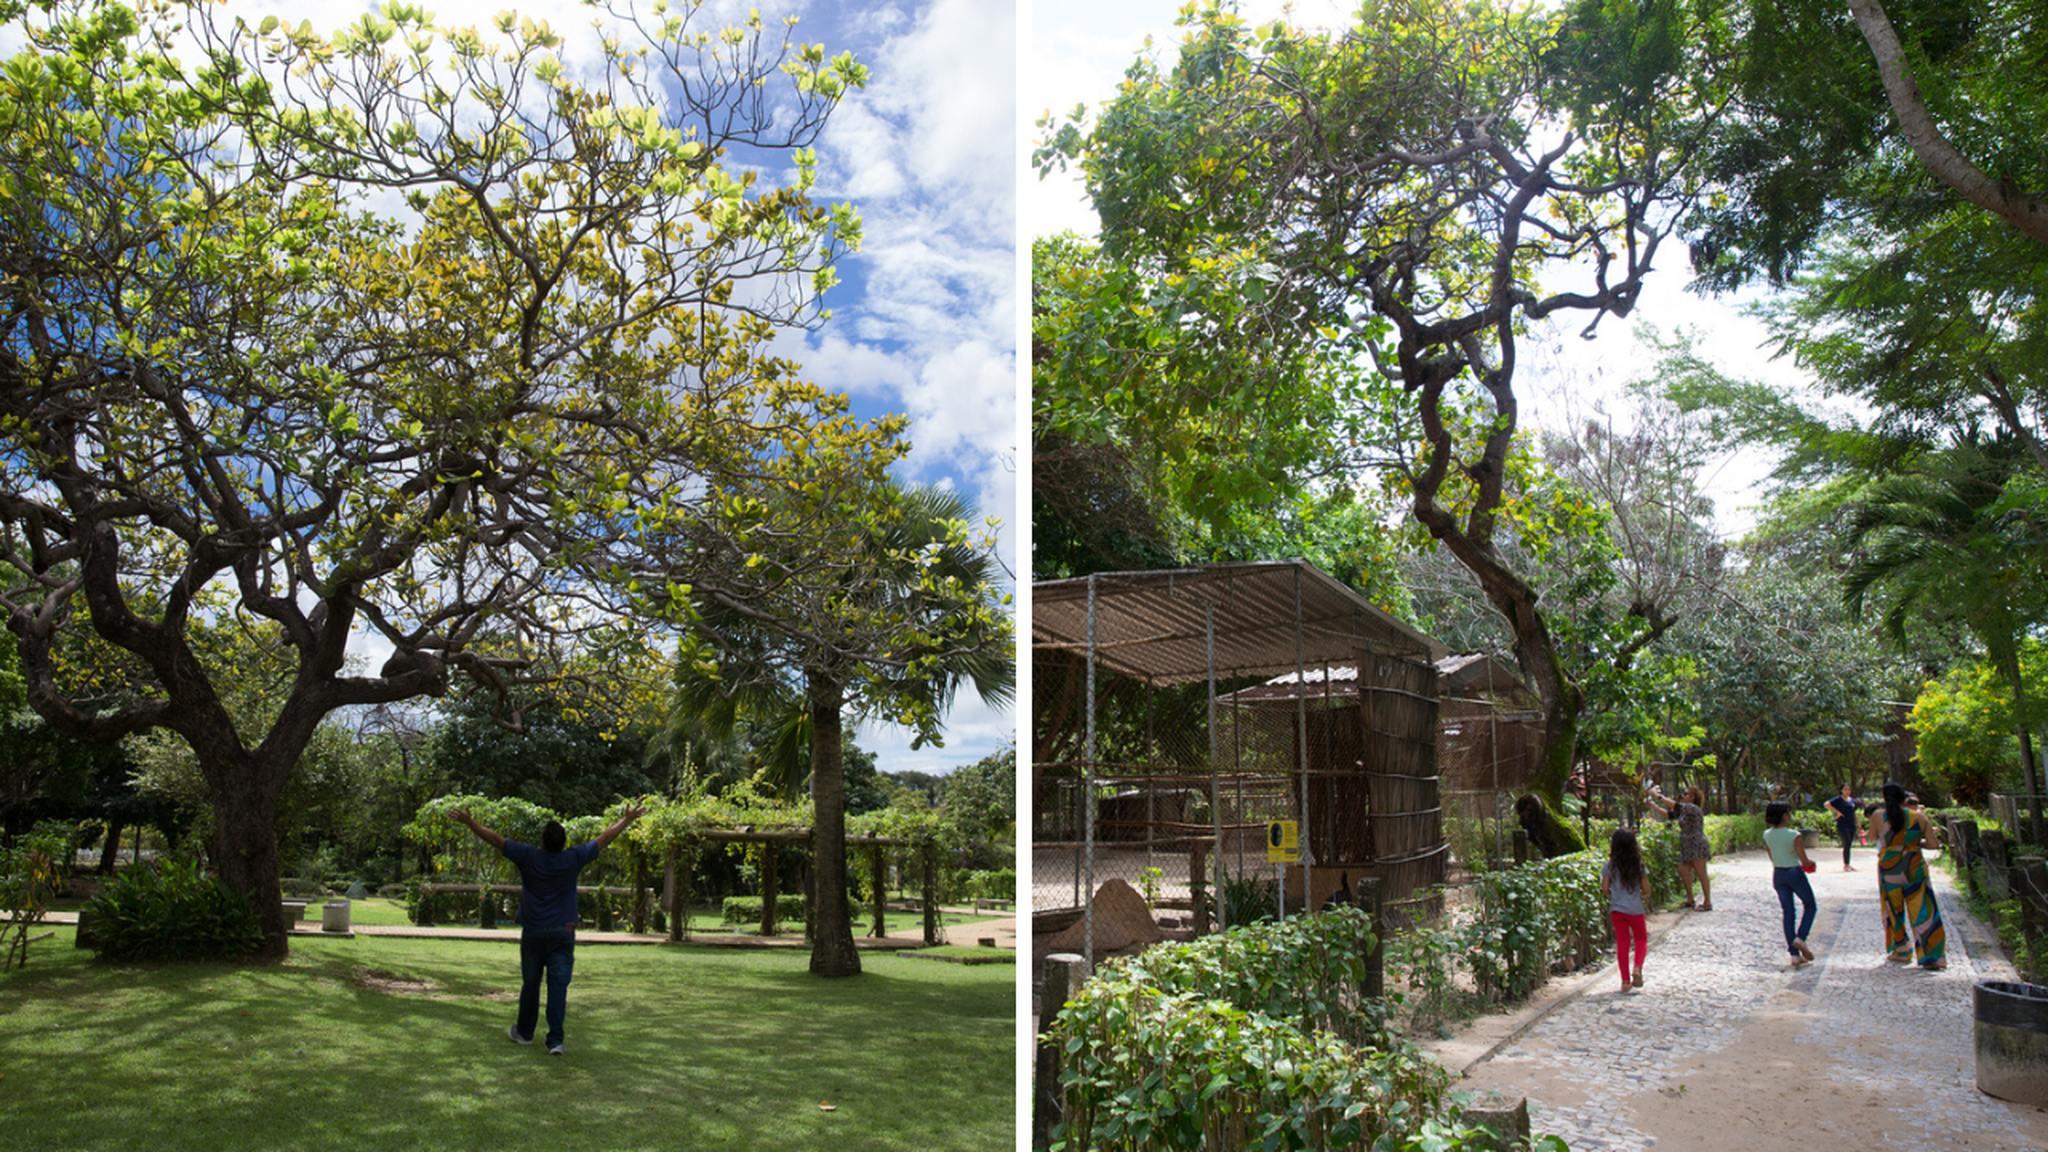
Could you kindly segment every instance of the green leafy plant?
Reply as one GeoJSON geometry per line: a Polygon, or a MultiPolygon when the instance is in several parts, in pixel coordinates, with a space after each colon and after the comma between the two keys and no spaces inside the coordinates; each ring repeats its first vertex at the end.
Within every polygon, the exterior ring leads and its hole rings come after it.
{"type": "Polygon", "coordinates": [[[56,895],[61,879],[61,869],[76,835],[75,826],[60,821],[41,821],[10,846],[0,847],[0,912],[7,913],[6,923],[0,923],[0,972],[26,965],[31,930],[41,922],[51,899],[56,895]]]}
{"type": "Polygon", "coordinates": [[[1065,1107],[1051,1146],[1064,1152],[1103,1148],[1154,1151],[1224,1148],[1406,1148],[1444,1108],[1444,1073],[1410,1046],[1387,1034],[1378,1006],[1363,997],[1364,960],[1374,938],[1366,912],[1337,907],[1321,914],[1231,929],[1190,943],[1161,945],[1129,960],[1109,963],[1061,1012],[1046,1037],[1061,1053],[1059,1083],[1065,1107]]]}
{"type": "Polygon", "coordinates": [[[1240,873],[1226,876],[1223,887],[1224,906],[1228,924],[1235,927],[1274,919],[1276,899],[1272,882],[1258,876],[1240,873]]]}
{"type": "Polygon", "coordinates": [[[1159,898],[1165,870],[1156,866],[1147,866],[1138,873],[1139,887],[1147,907],[1156,908],[1159,898]]]}
{"type": "Polygon", "coordinates": [[[86,908],[94,924],[93,943],[102,957],[120,960],[175,960],[236,959],[253,953],[263,942],[255,914],[240,897],[190,859],[166,859],[147,866],[122,870],[86,908]]]}
{"type": "MultiPolygon", "coordinates": [[[[724,898],[721,905],[723,923],[735,925],[759,924],[763,908],[763,899],[759,896],[734,896],[724,898]]],[[[776,897],[776,914],[778,922],[801,923],[805,917],[805,904],[802,895],[781,894],[776,897]]]]}

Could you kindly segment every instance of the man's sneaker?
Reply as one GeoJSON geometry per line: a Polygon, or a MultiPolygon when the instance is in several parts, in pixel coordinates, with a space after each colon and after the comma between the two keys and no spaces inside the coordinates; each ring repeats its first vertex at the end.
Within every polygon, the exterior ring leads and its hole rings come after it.
{"type": "Polygon", "coordinates": [[[559,1042],[548,1044],[547,1049],[548,1054],[554,1056],[559,1056],[564,1055],[564,1048],[563,1044],[559,1042]]]}
{"type": "Polygon", "coordinates": [[[508,1028],[508,1035],[509,1039],[516,1043],[523,1045],[529,1045],[533,1042],[532,1037],[519,1035],[516,1024],[508,1028]]]}

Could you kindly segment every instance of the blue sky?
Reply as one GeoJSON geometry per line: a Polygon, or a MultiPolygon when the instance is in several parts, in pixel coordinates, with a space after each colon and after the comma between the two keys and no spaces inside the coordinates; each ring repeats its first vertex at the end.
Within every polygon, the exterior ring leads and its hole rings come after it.
{"type": "MultiPolygon", "coordinates": [[[[999,540],[1006,568],[1016,570],[1017,358],[1015,19],[1011,5],[980,0],[939,0],[925,5],[811,4],[799,31],[833,50],[850,49],[871,68],[870,85],[841,104],[819,145],[821,190],[856,203],[864,216],[865,246],[841,265],[843,281],[826,296],[834,315],[820,330],[788,338],[787,350],[820,383],[847,390],[860,413],[907,412],[913,451],[902,472],[908,480],[951,485],[1003,522],[999,540]]],[[[944,748],[910,751],[907,729],[865,724],[855,738],[877,754],[884,770],[946,771],[993,752],[1012,738],[1012,711],[989,709],[968,693],[955,705],[944,748]]]]}

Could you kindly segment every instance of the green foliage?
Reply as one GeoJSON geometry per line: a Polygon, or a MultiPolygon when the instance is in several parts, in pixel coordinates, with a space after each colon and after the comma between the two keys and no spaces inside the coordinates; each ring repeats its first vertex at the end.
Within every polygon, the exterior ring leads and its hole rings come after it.
{"type": "MultiPolygon", "coordinates": [[[[291,772],[325,714],[448,694],[464,678],[500,696],[515,682],[565,694],[633,688],[611,654],[666,647],[635,620],[690,618],[697,595],[677,541],[709,531],[739,487],[825,473],[876,485],[905,450],[903,417],[852,417],[847,397],[811,383],[776,349],[777,331],[816,323],[838,259],[862,242],[855,208],[816,199],[818,136],[842,97],[866,83],[866,67],[754,16],[715,33],[701,19],[613,10],[587,58],[565,63],[553,31],[507,17],[495,31],[437,25],[409,4],[341,28],[244,23],[203,4],[0,3],[0,274],[12,302],[0,328],[0,486],[10,493],[0,563],[38,713],[72,734],[109,740],[156,729],[210,759],[200,777],[218,812],[248,812],[231,835],[267,837],[291,772]],[[350,632],[373,632],[393,653],[374,671],[343,659],[350,632]]],[[[914,675],[935,644],[902,631],[914,675]]],[[[605,791],[549,800],[601,804],[605,791]]]]}
{"type": "Polygon", "coordinates": [[[456,793],[522,797],[557,812],[597,812],[618,795],[640,795],[656,787],[643,765],[644,736],[619,718],[571,708],[555,700],[527,701],[521,709],[522,732],[507,731],[494,714],[499,702],[479,693],[459,703],[434,730],[426,749],[433,775],[456,793]]]}
{"type": "MultiPolygon", "coordinates": [[[[1981,803],[1990,792],[2024,792],[2016,730],[2014,700],[2010,684],[1985,660],[1961,660],[1922,685],[1907,721],[1914,734],[1921,770],[1929,781],[1967,803],[1981,803]]],[[[2048,647],[2032,640],[2022,643],[2019,658],[2022,675],[2028,684],[2029,724],[2038,728],[2042,704],[2048,700],[2048,647]]]]}
{"type": "Polygon", "coordinates": [[[969,871],[964,885],[967,898],[977,900],[998,900],[1013,901],[1016,897],[1016,874],[1014,869],[969,871]]]}
{"type": "Polygon", "coordinates": [[[1468,934],[1448,925],[1420,924],[1393,935],[1387,942],[1385,960],[1387,976],[1408,991],[1402,1000],[1413,1027],[1427,1031],[1439,1030],[1450,1020],[1458,990],[1456,975],[1469,943],[1468,934]]]}
{"type": "Polygon", "coordinates": [[[1286,922],[1236,928],[1186,944],[1162,944],[1132,959],[1108,963],[1061,1011],[1046,1037],[1061,1053],[1059,1082],[1066,1110],[1052,1141],[1056,1149],[1192,1150],[1219,1147],[1338,1148],[1402,1146],[1443,1109],[1444,1073],[1412,1048],[1386,1036],[1374,1007],[1362,1000],[1365,950],[1373,943],[1369,918],[1358,909],[1340,908],[1286,922]]]}
{"type": "MultiPolygon", "coordinates": [[[[721,906],[722,923],[732,925],[759,925],[763,911],[763,899],[759,896],[730,896],[723,899],[721,906]]],[[[799,923],[804,922],[806,911],[804,896],[779,893],[776,899],[776,922],[799,923]]]]}
{"type": "Polygon", "coordinates": [[[120,871],[85,908],[93,923],[92,945],[108,960],[233,960],[252,953],[263,942],[256,918],[247,901],[201,869],[196,860],[172,858],[120,871]]]}
{"type": "Polygon", "coordinates": [[[8,918],[0,926],[0,972],[27,965],[29,933],[40,923],[51,899],[56,895],[77,830],[75,826],[64,822],[41,821],[11,844],[0,845],[0,911],[8,918]]]}

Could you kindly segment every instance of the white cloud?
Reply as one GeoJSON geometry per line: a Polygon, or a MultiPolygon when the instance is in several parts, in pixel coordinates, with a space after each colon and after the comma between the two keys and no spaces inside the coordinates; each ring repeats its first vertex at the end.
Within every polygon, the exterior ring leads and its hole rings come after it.
{"type": "Polygon", "coordinates": [[[1013,739],[1014,725],[1009,709],[992,709],[969,690],[960,696],[947,719],[944,747],[911,748],[912,735],[909,730],[895,725],[863,723],[856,726],[853,739],[864,749],[876,754],[879,769],[886,772],[915,770],[943,775],[1000,750],[1013,739]]]}
{"type": "MultiPolygon", "coordinates": [[[[842,104],[820,145],[824,191],[854,201],[865,219],[864,289],[858,300],[832,300],[836,317],[797,354],[814,380],[879,399],[912,417],[906,475],[919,481],[954,484],[1004,524],[997,541],[1007,569],[1014,571],[1017,426],[1015,189],[1016,159],[1014,16],[1010,6],[967,0],[938,0],[909,16],[892,7],[864,14],[865,27],[887,32],[880,48],[861,53],[872,69],[871,87],[842,104]]],[[[888,770],[946,771],[984,756],[1011,739],[1015,724],[1008,709],[991,709],[969,693],[946,719],[948,747],[910,751],[911,733],[894,725],[864,724],[859,737],[888,770]]]]}

